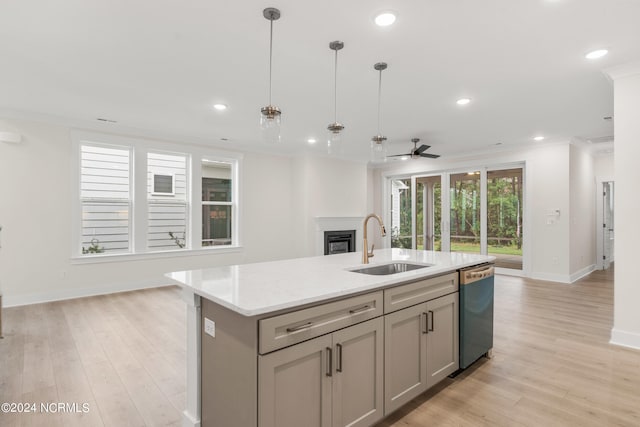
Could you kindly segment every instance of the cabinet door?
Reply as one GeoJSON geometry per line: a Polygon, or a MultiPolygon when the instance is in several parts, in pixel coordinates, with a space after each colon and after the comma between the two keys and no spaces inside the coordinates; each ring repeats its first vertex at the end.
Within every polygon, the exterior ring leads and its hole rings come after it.
{"type": "Polygon", "coordinates": [[[331,427],[331,416],[332,352],[332,340],[330,334],[258,357],[259,382],[258,388],[259,427],[331,427]]]}
{"type": "Polygon", "coordinates": [[[431,387],[455,371],[459,369],[459,360],[458,299],[458,293],[454,293],[427,302],[427,387],[431,387]]]}
{"type": "Polygon", "coordinates": [[[394,312],[385,316],[385,415],[393,412],[427,389],[427,372],[426,361],[427,355],[426,326],[427,307],[425,303],[394,312]]]}
{"type": "Polygon", "coordinates": [[[379,317],[338,331],[333,334],[334,351],[333,404],[333,427],[340,427],[349,426],[356,427],[372,425],[383,417],[383,343],[384,323],[383,318],[379,317]]]}

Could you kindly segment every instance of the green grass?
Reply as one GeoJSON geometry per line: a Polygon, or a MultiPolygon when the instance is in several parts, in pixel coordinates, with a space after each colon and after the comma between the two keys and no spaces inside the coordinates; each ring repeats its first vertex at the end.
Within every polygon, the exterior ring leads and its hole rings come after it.
{"type": "MultiPolygon", "coordinates": [[[[462,242],[451,242],[451,252],[459,252],[480,253],[480,243],[462,242]]],[[[515,246],[489,246],[488,249],[489,254],[513,255],[518,256],[522,256],[522,249],[519,249],[515,246]]],[[[440,250],[440,245],[438,242],[436,245],[436,250],[440,250]]],[[[418,249],[423,249],[423,245],[419,245],[418,249]]]]}

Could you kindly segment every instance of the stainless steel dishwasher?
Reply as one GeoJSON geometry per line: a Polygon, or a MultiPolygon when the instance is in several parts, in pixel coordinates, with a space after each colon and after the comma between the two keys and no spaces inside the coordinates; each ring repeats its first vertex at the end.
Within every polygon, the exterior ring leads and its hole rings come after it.
{"type": "Polygon", "coordinates": [[[460,346],[460,368],[465,369],[482,356],[490,357],[493,346],[494,273],[494,267],[492,263],[460,270],[460,346]]]}

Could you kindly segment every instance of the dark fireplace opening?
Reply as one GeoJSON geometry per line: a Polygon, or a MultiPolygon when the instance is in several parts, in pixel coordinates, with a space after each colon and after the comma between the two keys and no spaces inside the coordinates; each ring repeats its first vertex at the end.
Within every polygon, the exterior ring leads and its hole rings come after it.
{"type": "Polygon", "coordinates": [[[337,254],[351,252],[355,252],[355,230],[345,230],[341,231],[324,231],[324,254],[327,255],[337,254]]]}

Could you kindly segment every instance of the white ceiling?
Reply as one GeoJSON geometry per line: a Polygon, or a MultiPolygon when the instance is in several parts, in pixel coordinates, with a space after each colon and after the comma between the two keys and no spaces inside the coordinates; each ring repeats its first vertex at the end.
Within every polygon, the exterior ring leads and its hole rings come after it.
{"type": "Polygon", "coordinates": [[[384,60],[390,66],[383,74],[382,133],[390,139],[390,154],[408,151],[413,136],[432,146],[430,152],[451,156],[470,151],[490,149],[497,143],[508,145],[533,144],[531,137],[542,133],[548,140],[587,139],[612,136],[613,124],[602,117],[613,115],[613,86],[601,70],[640,58],[640,0],[327,0],[320,2],[293,0],[256,1],[168,0],[3,0],[0,4],[0,108],[83,121],[114,130],[131,128],[232,147],[265,147],[259,136],[259,110],[267,103],[269,22],[262,17],[263,7],[278,7],[283,15],[274,25],[274,69],[273,102],[283,110],[283,144],[275,150],[287,152],[322,152],[321,142],[311,147],[306,141],[310,136],[325,140],[327,124],[333,121],[333,52],[327,46],[332,39],[346,42],[339,54],[339,120],[345,124],[346,157],[368,159],[369,140],[376,132],[377,78],[372,64],[384,60]],[[372,23],[375,12],[388,8],[399,12],[396,24],[383,30],[372,23]],[[595,61],[586,60],[583,54],[598,48],[609,48],[610,55],[595,61]],[[223,114],[210,107],[215,101],[230,105],[223,114]],[[461,97],[473,98],[472,104],[462,108],[454,102],[461,97]],[[116,120],[116,124],[99,123],[96,118],[116,120]]]}

